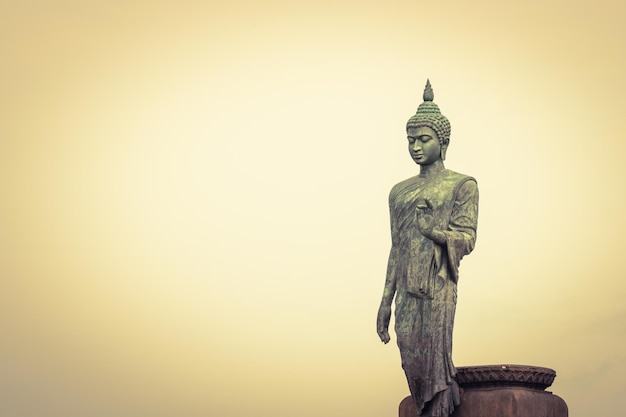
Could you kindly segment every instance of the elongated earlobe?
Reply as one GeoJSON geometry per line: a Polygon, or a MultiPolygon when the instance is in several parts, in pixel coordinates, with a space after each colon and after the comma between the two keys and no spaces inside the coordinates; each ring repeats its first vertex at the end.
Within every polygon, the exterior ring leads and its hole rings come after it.
{"type": "Polygon", "coordinates": [[[441,146],[441,150],[440,154],[441,156],[441,160],[445,160],[446,157],[447,145],[448,144],[441,146]]]}

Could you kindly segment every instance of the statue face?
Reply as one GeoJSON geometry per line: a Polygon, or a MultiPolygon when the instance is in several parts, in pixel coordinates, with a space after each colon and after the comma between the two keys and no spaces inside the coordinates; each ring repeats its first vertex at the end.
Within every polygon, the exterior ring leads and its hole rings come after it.
{"type": "Polygon", "coordinates": [[[419,127],[409,127],[407,130],[407,134],[409,145],[409,151],[414,161],[420,165],[429,165],[435,162],[441,158],[442,151],[438,136],[434,130],[425,126],[419,127]]]}

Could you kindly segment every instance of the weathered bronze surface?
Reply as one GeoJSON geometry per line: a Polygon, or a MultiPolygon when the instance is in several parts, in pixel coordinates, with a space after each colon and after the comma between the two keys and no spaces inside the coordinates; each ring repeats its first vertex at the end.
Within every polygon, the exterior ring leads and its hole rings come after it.
{"type": "Polygon", "coordinates": [[[457,293],[458,269],[461,259],[473,250],[476,237],[478,209],[478,190],[476,181],[471,177],[446,169],[444,163],[450,135],[450,123],[433,101],[434,94],[428,81],[423,96],[424,101],[407,123],[408,149],[412,158],[420,167],[419,174],[393,186],[389,197],[392,243],[383,295],[377,318],[377,332],[383,343],[390,341],[388,330],[391,314],[391,304],[395,296],[395,329],[403,367],[418,416],[448,417],[460,403],[459,388],[455,380],[456,370],[452,361],[452,335],[457,293]]]}

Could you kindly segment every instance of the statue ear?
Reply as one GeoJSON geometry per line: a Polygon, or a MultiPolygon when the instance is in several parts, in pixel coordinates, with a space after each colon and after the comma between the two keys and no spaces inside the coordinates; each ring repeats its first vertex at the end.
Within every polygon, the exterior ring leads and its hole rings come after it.
{"type": "Polygon", "coordinates": [[[443,144],[442,146],[441,144],[441,149],[440,153],[441,157],[441,160],[445,160],[448,144],[443,144]]]}

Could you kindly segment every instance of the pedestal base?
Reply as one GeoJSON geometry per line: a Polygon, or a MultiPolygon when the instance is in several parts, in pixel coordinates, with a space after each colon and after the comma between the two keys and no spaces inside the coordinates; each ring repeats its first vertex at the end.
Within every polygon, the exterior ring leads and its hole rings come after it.
{"type": "MultiPolygon", "coordinates": [[[[566,403],[559,397],[545,390],[552,382],[556,374],[552,369],[515,365],[493,365],[491,366],[461,367],[457,368],[457,381],[461,389],[461,404],[450,417],[568,417],[568,411],[566,403]]],[[[402,400],[399,411],[399,417],[417,417],[414,400],[409,396],[402,400]]]]}

